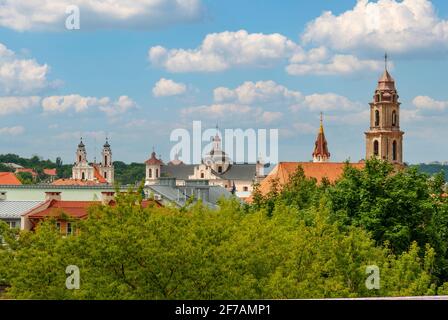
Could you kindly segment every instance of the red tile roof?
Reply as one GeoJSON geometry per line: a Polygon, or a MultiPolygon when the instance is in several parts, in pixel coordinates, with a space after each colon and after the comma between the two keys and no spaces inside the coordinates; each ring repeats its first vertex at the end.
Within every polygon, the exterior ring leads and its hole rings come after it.
{"type": "Polygon", "coordinates": [[[97,179],[98,183],[107,183],[107,181],[101,174],[99,170],[99,168],[97,164],[95,164],[93,165],[94,169],[94,177],[97,179]]]}
{"type": "Polygon", "coordinates": [[[44,169],[43,171],[46,175],[55,176],[57,175],[57,170],[55,169],[44,169]]]}
{"type": "Polygon", "coordinates": [[[90,181],[74,179],[56,179],[52,184],[52,185],[65,186],[77,185],[80,186],[89,186],[101,184],[97,181],[90,181]]]}
{"type": "MultiPolygon", "coordinates": [[[[79,219],[83,219],[87,217],[88,213],[88,208],[94,205],[98,205],[103,203],[100,201],[74,201],[56,200],[48,200],[44,202],[25,213],[23,215],[34,221],[49,217],[57,217],[64,213],[72,218],[79,219]]],[[[156,207],[160,207],[163,205],[159,202],[154,200],[146,200],[142,201],[142,208],[148,207],[151,203],[155,203],[156,207]]],[[[116,201],[112,200],[108,203],[111,205],[114,206],[116,201]]]]}
{"type": "MultiPolygon", "coordinates": [[[[280,187],[285,185],[289,181],[289,177],[294,173],[299,165],[303,168],[306,177],[311,178],[315,178],[319,184],[325,176],[329,181],[333,183],[340,177],[341,177],[346,163],[341,163],[327,162],[323,163],[303,162],[280,162],[264,180],[260,184],[260,190],[262,194],[266,194],[270,191],[272,180],[277,179],[280,187]]],[[[364,161],[359,163],[350,163],[350,166],[359,169],[363,169],[365,165],[364,161]]]]}
{"type": "Polygon", "coordinates": [[[22,184],[18,178],[16,177],[14,173],[10,172],[0,172],[0,185],[22,185],[22,184]]]}
{"type": "Polygon", "coordinates": [[[145,161],[146,164],[151,165],[163,165],[163,162],[159,159],[157,159],[156,155],[157,154],[153,151],[151,155],[151,158],[145,161]]]}
{"type": "Polygon", "coordinates": [[[34,178],[35,176],[36,178],[37,174],[33,169],[27,168],[18,168],[15,170],[15,174],[16,173],[24,172],[31,173],[34,178]]]}

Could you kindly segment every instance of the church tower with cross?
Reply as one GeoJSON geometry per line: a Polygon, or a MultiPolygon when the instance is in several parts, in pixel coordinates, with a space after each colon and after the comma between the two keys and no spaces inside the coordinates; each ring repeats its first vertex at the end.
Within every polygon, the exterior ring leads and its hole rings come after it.
{"type": "Polygon", "coordinates": [[[373,97],[373,102],[370,103],[370,129],[365,133],[366,137],[366,159],[375,158],[382,159],[394,164],[403,164],[403,138],[404,132],[400,130],[400,107],[399,96],[395,85],[395,81],[390,74],[387,67],[388,57],[386,53],[385,58],[385,70],[379,81],[373,97]]]}
{"type": "Polygon", "coordinates": [[[327,141],[325,137],[323,123],[323,114],[321,111],[320,118],[320,126],[316,140],[314,150],[312,155],[313,157],[313,162],[329,162],[330,158],[330,154],[328,150],[328,146],[327,141]]]}

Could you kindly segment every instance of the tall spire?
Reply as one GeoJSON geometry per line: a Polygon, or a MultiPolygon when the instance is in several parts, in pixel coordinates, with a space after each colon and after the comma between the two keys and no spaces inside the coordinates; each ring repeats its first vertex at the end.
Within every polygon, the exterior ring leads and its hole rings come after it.
{"type": "Polygon", "coordinates": [[[324,132],[323,123],[323,114],[321,111],[320,118],[320,126],[318,134],[315,142],[315,146],[313,154],[312,153],[313,158],[313,162],[328,162],[330,158],[330,154],[328,150],[328,147],[324,132]]]}

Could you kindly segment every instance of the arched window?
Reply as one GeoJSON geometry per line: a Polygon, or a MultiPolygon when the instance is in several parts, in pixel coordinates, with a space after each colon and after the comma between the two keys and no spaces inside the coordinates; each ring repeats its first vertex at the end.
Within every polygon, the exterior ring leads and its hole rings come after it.
{"type": "Polygon", "coordinates": [[[104,160],[104,164],[107,165],[108,163],[108,159],[107,155],[105,155],[104,160]]]}
{"type": "Polygon", "coordinates": [[[107,172],[104,172],[104,178],[107,179],[107,172]]]}
{"type": "Polygon", "coordinates": [[[203,179],[205,177],[203,172],[201,172],[200,177],[203,179]]]}
{"type": "Polygon", "coordinates": [[[83,171],[81,176],[82,178],[82,180],[85,180],[85,174],[83,171]]]}
{"type": "Polygon", "coordinates": [[[218,169],[218,173],[222,173],[222,166],[219,166],[218,169]]]}
{"type": "Polygon", "coordinates": [[[380,122],[380,115],[378,110],[375,110],[375,126],[379,126],[380,122]]]}
{"type": "Polygon", "coordinates": [[[148,177],[151,178],[152,178],[152,169],[148,169],[148,177]]]}
{"type": "Polygon", "coordinates": [[[375,140],[373,145],[374,151],[374,155],[377,156],[379,155],[379,142],[376,140],[375,140]]]}
{"type": "Polygon", "coordinates": [[[397,161],[397,142],[394,140],[392,145],[392,149],[393,161],[397,161]]]}
{"type": "Polygon", "coordinates": [[[397,124],[397,115],[395,109],[392,113],[392,126],[394,126],[394,128],[397,124]]]}
{"type": "Polygon", "coordinates": [[[82,158],[80,154],[79,157],[79,162],[81,162],[82,158]]]}
{"type": "Polygon", "coordinates": [[[156,178],[160,177],[159,176],[159,169],[156,169],[156,178]]]}

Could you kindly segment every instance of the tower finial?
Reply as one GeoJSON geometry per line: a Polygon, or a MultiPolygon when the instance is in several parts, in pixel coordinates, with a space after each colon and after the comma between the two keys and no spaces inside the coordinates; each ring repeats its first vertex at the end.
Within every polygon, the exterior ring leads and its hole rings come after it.
{"type": "Polygon", "coordinates": [[[388,55],[386,51],[385,53],[385,57],[384,55],[385,61],[385,69],[387,72],[388,64],[388,55]]]}
{"type": "Polygon", "coordinates": [[[323,132],[323,112],[320,112],[320,132],[323,132]]]}

